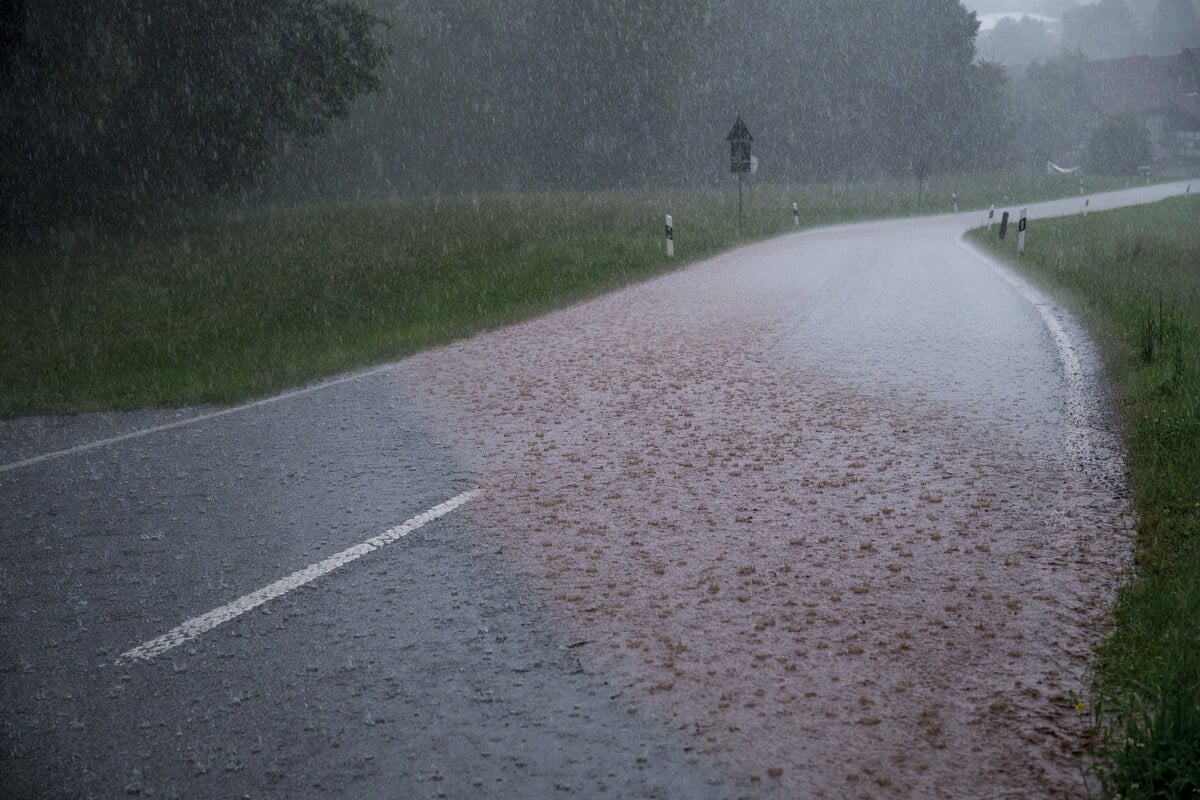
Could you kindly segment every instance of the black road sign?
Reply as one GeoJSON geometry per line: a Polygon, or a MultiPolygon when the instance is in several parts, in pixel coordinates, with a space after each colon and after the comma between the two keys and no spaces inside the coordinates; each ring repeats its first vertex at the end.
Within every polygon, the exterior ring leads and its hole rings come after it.
{"type": "Polygon", "coordinates": [[[733,128],[727,137],[727,141],[730,143],[731,163],[731,173],[751,173],[751,144],[753,138],[742,118],[738,116],[733,128]]]}

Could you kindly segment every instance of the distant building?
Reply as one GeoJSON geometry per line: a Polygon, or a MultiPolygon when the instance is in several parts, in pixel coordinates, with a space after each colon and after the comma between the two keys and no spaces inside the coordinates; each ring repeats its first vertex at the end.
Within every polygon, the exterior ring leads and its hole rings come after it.
{"type": "Polygon", "coordinates": [[[1140,120],[1150,132],[1155,161],[1162,167],[1195,167],[1200,160],[1200,48],[1189,48],[1176,55],[1156,57],[1142,56],[1087,62],[1086,78],[1094,107],[1105,117],[1130,115],[1140,120]]]}

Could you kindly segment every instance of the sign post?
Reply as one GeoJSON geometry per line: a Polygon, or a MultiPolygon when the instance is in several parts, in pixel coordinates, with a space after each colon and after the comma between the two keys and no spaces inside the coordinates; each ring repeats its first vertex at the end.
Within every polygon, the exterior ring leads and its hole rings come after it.
{"type": "Polygon", "coordinates": [[[1027,209],[1022,209],[1020,215],[1018,226],[1018,253],[1023,254],[1025,249],[1025,245],[1027,218],[1027,209]]]}
{"type": "Polygon", "coordinates": [[[731,172],[738,174],[739,188],[739,236],[743,229],[744,206],[743,201],[743,176],[752,171],[751,144],[753,138],[739,114],[733,128],[726,139],[730,144],[731,172]]]}
{"type": "Polygon", "coordinates": [[[800,223],[799,216],[798,202],[792,202],[792,212],[794,220],[794,227],[799,228],[800,223]]]}
{"type": "Polygon", "coordinates": [[[673,243],[673,219],[671,215],[666,215],[665,220],[666,252],[668,257],[673,257],[674,252],[673,243]]]}

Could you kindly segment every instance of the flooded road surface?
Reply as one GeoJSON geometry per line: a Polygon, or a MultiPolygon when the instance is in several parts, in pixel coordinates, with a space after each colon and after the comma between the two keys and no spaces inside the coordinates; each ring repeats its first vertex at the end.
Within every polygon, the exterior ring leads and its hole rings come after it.
{"type": "MultiPolygon", "coordinates": [[[[10,421],[0,426],[0,525],[6,549],[0,564],[0,793],[10,797],[489,797],[561,795],[631,797],[1015,797],[1081,790],[1089,658],[1131,549],[1119,455],[1094,354],[1068,316],[1045,296],[957,241],[981,213],[817,230],[750,246],[636,287],[367,373],[240,409],[10,421]],[[149,659],[121,657],[188,621],[240,602],[240,615],[149,659]],[[264,604],[246,605],[256,591],[353,550],[361,556],[264,604]],[[483,491],[460,509],[409,531],[405,522],[477,486],[483,491]],[[403,528],[385,548],[361,547],[403,528]]],[[[1182,191],[1182,185],[1092,200],[1091,207],[1182,191]]],[[[1074,199],[1030,214],[1075,211],[1074,199]]]]}
{"type": "MultiPolygon", "coordinates": [[[[506,548],[506,562],[555,604],[562,619],[588,645],[579,651],[585,667],[622,681],[650,714],[732,768],[750,794],[839,797],[1030,796],[1083,791],[1088,663],[1133,546],[1114,421],[1106,417],[1101,370],[1086,340],[1061,308],[957,239],[981,214],[815,230],[747,247],[650,283],[413,359],[404,370],[423,379],[446,432],[477,457],[486,497],[468,512],[506,548]]],[[[1031,210],[1031,214],[1070,213],[1077,202],[1031,210]]]]}

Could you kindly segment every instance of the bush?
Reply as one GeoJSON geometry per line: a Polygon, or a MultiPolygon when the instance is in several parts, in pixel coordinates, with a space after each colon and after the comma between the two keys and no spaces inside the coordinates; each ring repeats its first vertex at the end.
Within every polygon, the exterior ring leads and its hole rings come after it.
{"type": "Polygon", "coordinates": [[[1111,117],[1092,134],[1088,144],[1085,163],[1089,171],[1095,174],[1116,175],[1136,175],[1140,167],[1149,165],[1152,153],[1149,130],[1136,119],[1130,116],[1111,117]]]}

